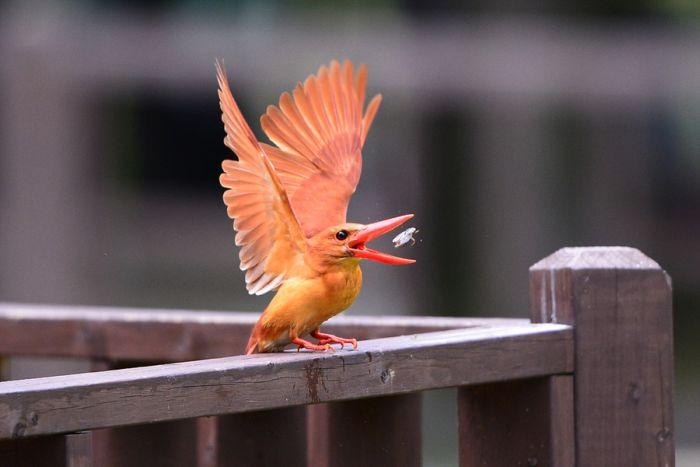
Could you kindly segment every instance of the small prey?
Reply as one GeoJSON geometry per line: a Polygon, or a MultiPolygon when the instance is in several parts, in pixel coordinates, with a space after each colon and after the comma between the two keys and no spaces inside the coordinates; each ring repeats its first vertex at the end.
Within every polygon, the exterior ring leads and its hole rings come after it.
{"type": "Polygon", "coordinates": [[[414,235],[420,231],[414,227],[410,227],[396,236],[392,241],[396,249],[403,246],[410,242],[411,246],[414,246],[416,242],[414,235]]]}

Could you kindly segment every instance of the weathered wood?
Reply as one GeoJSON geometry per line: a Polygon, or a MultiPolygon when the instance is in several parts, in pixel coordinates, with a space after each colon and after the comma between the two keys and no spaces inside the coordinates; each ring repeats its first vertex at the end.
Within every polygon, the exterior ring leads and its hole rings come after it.
{"type": "Polygon", "coordinates": [[[397,396],[379,397],[309,406],[310,417],[308,434],[309,440],[309,467],[352,467],[368,465],[409,467],[421,465],[421,405],[422,399],[420,394],[405,394],[397,396]]]}
{"type": "Polygon", "coordinates": [[[656,263],[637,250],[623,247],[602,247],[598,248],[565,248],[537,263],[530,270],[530,296],[533,321],[574,324],[576,356],[574,384],[575,388],[576,459],[579,466],[665,466],[674,464],[673,417],[672,403],[673,377],[672,308],[670,279],[656,263]]]}
{"type": "Polygon", "coordinates": [[[94,467],[93,450],[93,445],[92,432],[85,431],[65,435],[66,449],[66,467],[94,467]]]}
{"type": "Polygon", "coordinates": [[[574,375],[560,375],[549,378],[549,422],[550,448],[549,452],[551,461],[551,465],[564,467],[575,465],[575,428],[574,405],[574,375]]]}
{"type": "Polygon", "coordinates": [[[348,350],[331,353],[292,352],[233,357],[146,367],[0,383],[0,438],[8,438],[31,413],[36,423],[28,424],[22,434],[31,435],[234,413],[311,403],[376,396],[569,372],[573,370],[572,336],[570,327],[556,324],[527,324],[522,326],[444,331],[361,342],[361,351],[348,350]]]}
{"type": "Polygon", "coordinates": [[[305,467],[307,463],[307,435],[306,408],[302,406],[246,413],[218,417],[217,455],[219,466],[276,466],[305,467]]]}
{"type": "Polygon", "coordinates": [[[218,417],[202,417],[197,419],[197,467],[219,467],[218,456],[218,445],[217,441],[218,435],[218,417]]]}
{"type": "MultiPolygon", "coordinates": [[[[259,313],[224,312],[59,306],[12,304],[0,304],[0,354],[18,355],[65,356],[95,358],[117,361],[133,360],[138,361],[169,362],[194,360],[242,354],[253,324],[259,318],[259,313]],[[33,335],[43,339],[25,339],[33,335]]],[[[442,330],[474,327],[485,328],[523,324],[526,320],[493,318],[456,318],[388,316],[384,317],[364,316],[347,317],[339,316],[327,322],[322,329],[329,332],[362,340],[442,330]]]]}
{"type": "Polygon", "coordinates": [[[472,386],[461,388],[458,393],[459,421],[459,458],[461,467],[494,466],[558,466],[565,467],[574,465],[573,448],[573,406],[572,377],[566,375],[472,386]]]}

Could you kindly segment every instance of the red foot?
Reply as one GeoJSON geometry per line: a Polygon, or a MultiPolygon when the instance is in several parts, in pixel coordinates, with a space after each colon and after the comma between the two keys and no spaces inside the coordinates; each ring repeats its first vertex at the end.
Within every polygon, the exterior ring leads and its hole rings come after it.
{"type": "Polygon", "coordinates": [[[298,353],[302,348],[310,350],[319,351],[333,351],[333,348],[327,343],[320,343],[317,345],[298,337],[292,339],[292,343],[299,345],[297,351],[298,353]]]}
{"type": "Polygon", "coordinates": [[[341,350],[344,346],[344,344],[351,344],[353,347],[353,349],[357,349],[358,345],[356,339],[352,338],[341,338],[334,335],[320,332],[318,329],[311,332],[310,335],[315,338],[319,340],[319,345],[327,345],[331,343],[336,343],[341,345],[341,350]]]}

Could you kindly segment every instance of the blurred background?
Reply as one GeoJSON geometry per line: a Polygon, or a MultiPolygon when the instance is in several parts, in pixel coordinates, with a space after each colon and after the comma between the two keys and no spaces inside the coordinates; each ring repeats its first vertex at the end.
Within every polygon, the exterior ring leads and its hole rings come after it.
{"type": "MultiPolygon", "coordinates": [[[[257,117],[286,90],[335,57],[369,65],[369,95],[380,91],[385,98],[364,149],[364,175],[350,207],[349,219],[363,223],[413,211],[420,241],[408,254],[418,258],[417,266],[397,268],[366,264],[364,291],[348,314],[403,314],[528,317],[528,266],[562,246],[627,245],[641,249],[669,272],[674,282],[676,341],[676,436],[680,465],[697,465],[700,448],[700,156],[700,3],[693,0],[479,0],[331,1],[256,2],[252,1],[12,1],[0,3],[0,301],[258,311],[270,298],[247,296],[218,180],[221,160],[231,156],[223,145],[213,61],[223,56],[242,111],[261,138],[257,117]]],[[[457,457],[453,392],[441,391],[426,396],[426,465],[454,465],[457,457]]],[[[387,239],[377,247],[391,248],[387,239]]]]}

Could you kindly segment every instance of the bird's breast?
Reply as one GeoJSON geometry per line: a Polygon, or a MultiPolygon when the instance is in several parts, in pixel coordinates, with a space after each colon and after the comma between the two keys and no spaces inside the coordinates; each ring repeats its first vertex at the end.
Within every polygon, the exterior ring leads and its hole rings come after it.
{"type": "Polygon", "coordinates": [[[362,286],[362,273],[359,265],[352,265],[351,267],[343,268],[336,270],[330,271],[323,275],[323,279],[331,305],[333,315],[338,313],[346,309],[353,303],[360,291],[362,286]]]}
{"type": "Polygon", "coordinates": [[[323,322],[345,310],[351,305],[361,290],[362,282],[362,273],[358,264],[334,268],[314,277],[290,279],[284,283],[272,300],[256,325],[259,341],[269,343],[261,345],[265,346],[272,342],[276,346],[283,346],[290,341],[290,335],[303,335],[319,327],[323,322]]]}

